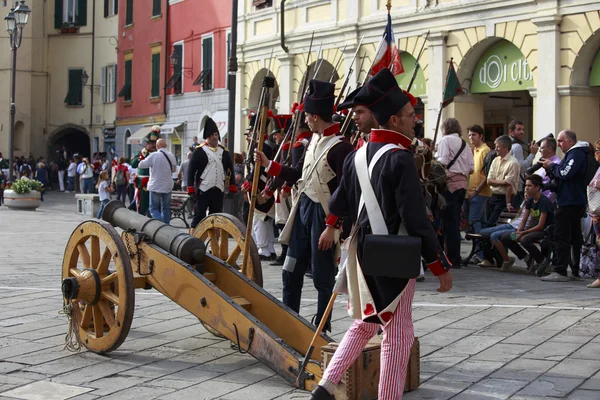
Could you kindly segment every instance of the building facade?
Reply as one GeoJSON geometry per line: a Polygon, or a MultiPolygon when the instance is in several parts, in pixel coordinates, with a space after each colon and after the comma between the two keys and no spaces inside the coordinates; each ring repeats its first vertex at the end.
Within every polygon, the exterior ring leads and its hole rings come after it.
{"type": "Polygon", "coordinates": [[[166,52],[168,11],[167,0],[137,1],[134,6],[134,0],[118,0],[119,13],[118,22],[117,102],[116,135],[117,154],[130,158],[140,147],[143,137],[147,135],[154,124],[163,125],[166,119],[166,65],[168,56],[166,52]]]}
{"type": "Polygon", "coordinates": [[[231,11],[231,2],[218,0],[173,2],[169,7],[169,53],[174,62],[170,62],[167,69],[169,77],[166,86],[169,94],[167,104],[167,121],[162,130],[170,145],[172,151],[180,161],[182,153],[186,153],[195,135],[202,141],[205,120],[210,117],[216,121],[223,140],[227,133],[228,110],[227,69],[229,54],[231,11]]]}
{"type": "MultiPolygon", "coordinates": [[[[525,122],[528,139],[537,139],[567,128],[573,128],[582,140],[595,141],[600,131],[600,12],[600,2],[587,0],[393,0],[391,12],[393,27],[406,72],[396,78],[405,89],[413,74],[416,58],[423,47],[419,69],[411,92],[422,99],[426,136],[433,137],[450,60],[453,62],[466,93],[443,110],[443,118],[455,116],[464,127],[475,123],[485,127],[487,141],[508,132],[507,125],[513,117],[525,122]]],[[[237,108],[241,111],[235,122],[243,129],[247,120],[243,114],[256,107],[262,78],[267,73],[273,73],[277,80],[273,104],[278,112],[289,112],[292,104],[299,99],[298,89],[305,70],[311,36],[314,32],[314,43],[310,61],[312,65],[317,58],[323,59],[317,78],[328,80],[334,74],[338,89],[353,67],[349,86],[355,87],[364,80],[382,36],[387,17],[386,0],[337,0],[289,1],[285,3],[285,30],[281,33],[281,10],[278,2],[266,0],[246,0],[239,3],[239,30],[238,55],[240,62],[238,81],[237,108]],[[362,37],[364,42],[359,51],[359,61],[350,67],[350,61],[362,37]],[[282,33],[288,52],[279,46],[282,33]]]]}
{"type": "MultiPolygon", "coordinates": [[[[22,44],[18,51],[17,68],[17,86],[14,153],[18,156],[33,154],[36,158],[43,155],[53,159],[58,149],[64,145],[70,154],[77,153],[88,156],[96,152],[108,151],[113,147],[116,110],[114,74],[116,70],[117,27],[116,8],[108,6],[117,0],[96,1],[82,0],[52,0],[43,2],[33,1],[27,3],[32,10],[22,44]],[[84,85],[84,75],[87,79],[84,85]]],[[[10,53],[6,44],[5,51],[0,54],[1,73],[0,86],[7,95],[0,98],[0,105],[8,111],[0,117],[0,151],[8,153],[8,141],[9,123],[8,104],[10,89],[10,53]]],[[[0,7],[8,14],[8,6],[0,7]]]]}

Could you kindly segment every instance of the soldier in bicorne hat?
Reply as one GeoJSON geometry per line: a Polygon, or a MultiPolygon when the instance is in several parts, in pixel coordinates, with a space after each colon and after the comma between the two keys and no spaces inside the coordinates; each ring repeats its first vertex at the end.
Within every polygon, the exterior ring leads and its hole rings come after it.
{"type": "MultiPolygon", "coordinates": [[[[287,223],[280,235],[280,242],[289,245],[282,272],[283,286],[283,302],[294,311],[299,312],[305,271],[312,265],[312,275],[315,287],[318,292],[318,306],[314,325],[318,325],[325,312],[335,282],[336,264],[341,221],[329,211],[328,203],[341,178],[344,159],[353,149],[347,139],[339,135],[341,124],[332,122],[335,97],[333,84],[312,79],[309,84],[309,90],[301,107],[306,115],[306,122],[314,133],[303,157],[295,167],[286,167],[269,159],[262,153],[257,151],[256,156],[270,175],[277,176],[290,183],[298,183],[298,195],[294,203],[287,223]],[[326,239],[319,243],[319,237],[325,232],[326,239]]],[[[330,330],[329,318],[324,330],[330,330]]]]}
{"type": "Polygon", "coordinates": [[[446,270],[449,266],[427,216],[411,146],[416,118],[409,96],[399,88],[391,72],[384,68],[356,95],[355,102],[376,98],[368,105],[380,127],[371,131],[368,144],[347,157],[343,169],[342,179],[338,188],[333,194],[329,203],[331,213],[346,218],[350,218],[357,229],[349,239],[348,256],[344,265],[349,314],[356,320],[346,333],[312,396],[312,400],[333,400],[333,394],[344,373],[358,357],[369,340],[382,328],[384,333],[381,348],[380,374],[378,398],[389,400],[402,399],[410,353],[414,338],[414,330],[412,320],[412,304],[415,288],[415,279],[399,279],[397,271],[405,267],[402,260],[389,260],[389,265],[377,268],[362,263],[364,253],[363,246],[367,235],[372,234],[372,226],[378,222],[369,220],[370,212],[358,207],[363,196],[358,175],[370,171],[366,178],[372,186],[376,202],[380,209],[385,227],[390,234],[400,232],[402,226],[407,235],[421,238],[421,255],[428,264],[429,269],[440,279],[440,292],[449,291],[452,285],[451,274],[446,270]],[[355,166],[358,161],[360,170],[355,166]]]}
{"type": "Polygon", "coordinates": [[[194,216],[190,227],[194,229],[202,219],[206,217],[207,209],[210,214],[222,212],[223,208],[224,193],[227,188],[232,193],[237,193],[237,187],[233,184],[226,188],[227,177],[233,176],[233,161],[228,149],[219,143],[221,138],[216,123],[209,117],[205,123],[203,134],[204,142],[198,145],[193,152],[189,163],[187,175],[188,189],[188,194],[195,197],[194,216]]]}
{"type": "Polygon", "coordinates": [[[132,168],[137,168],[137,177],[134,182],[136,188],[135,195],[138,213],[144,215],[148,215],[149,201],[149,194],[147,187],[150,177],[150,168],[138,168],[139,162],[145,159],[151,153],[156,151],[156,142],[160,137],[161,127],[155,124],[151,129],[151,132],[144,138],[145,148],[137,152],[133,157],[130,164],[132,168]]]}

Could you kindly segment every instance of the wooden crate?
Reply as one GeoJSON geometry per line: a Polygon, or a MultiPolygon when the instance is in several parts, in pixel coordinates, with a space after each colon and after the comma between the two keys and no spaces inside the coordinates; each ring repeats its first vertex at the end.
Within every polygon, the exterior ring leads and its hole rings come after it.
{"type": "MultiPolygon", "coordinates": [[[[344,374],[340,383],[337,387],[334,396],[336,400],[374,400],[378,398],[379,371],[380,369],[380,349],[381,339],[377,337],[370,341],[363,350],[361,355],[354,363],[344,374]]],[[[407,377],[405,385],[405,391],[409,391],[417,389],[420,383],[420,347],[418,338],[415,337],[407,370],[407,377]]],[[[331,343],[321,348],[323,363],[322,362],[324,372],[332,358],[334,353],[338,346],[338,343],[331,343]]]]}

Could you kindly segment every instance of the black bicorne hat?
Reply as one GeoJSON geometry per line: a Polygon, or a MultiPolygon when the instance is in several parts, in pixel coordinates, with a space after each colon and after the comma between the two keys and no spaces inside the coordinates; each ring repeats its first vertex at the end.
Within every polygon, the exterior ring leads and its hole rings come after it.
{"type": "Polygon", "coordinates": [[[360,91],[354,98],[354,104],[362,104],[369,108],[380,125],[387,123],[391,116],[399,112],[406,104],[411,102],[411,98],[404,92],[399,87],[395,78],[388,68],[386,68],[377,73],[366,85],[362,87],[360,91]]]}
{"type": "Polygon", "coordinates": [[[220,134],[217,126],[213,119],[209,118],[208,118],[205,123],[203,134],[203,138],[206,139],[210,136],[215,133],[219,133],[219,140],[221,140],[220,134]]]}
{"type": "Polygon", "coordinates": [[[331,83],[317,80],[311,80],[309,84],[309,90],[302,106],[304,112],[316,115],[334,115],[335,91],[335,85],[331,83]]]}

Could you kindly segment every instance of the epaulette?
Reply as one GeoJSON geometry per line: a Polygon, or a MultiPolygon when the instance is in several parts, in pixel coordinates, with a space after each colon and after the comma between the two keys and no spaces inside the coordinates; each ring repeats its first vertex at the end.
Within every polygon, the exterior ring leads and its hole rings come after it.
{"type": "Polygon", "coordinates": [[[205,145],[205,142],[202,143],[195,147],[198,148],[199,148],[205,145]]]}
{"type": "Polygon", "coordinates": [[[228,148],[224,147],[224,146],[220,144],[217,146],[221,147],[224,151],[229,151],[228,148]]]}

